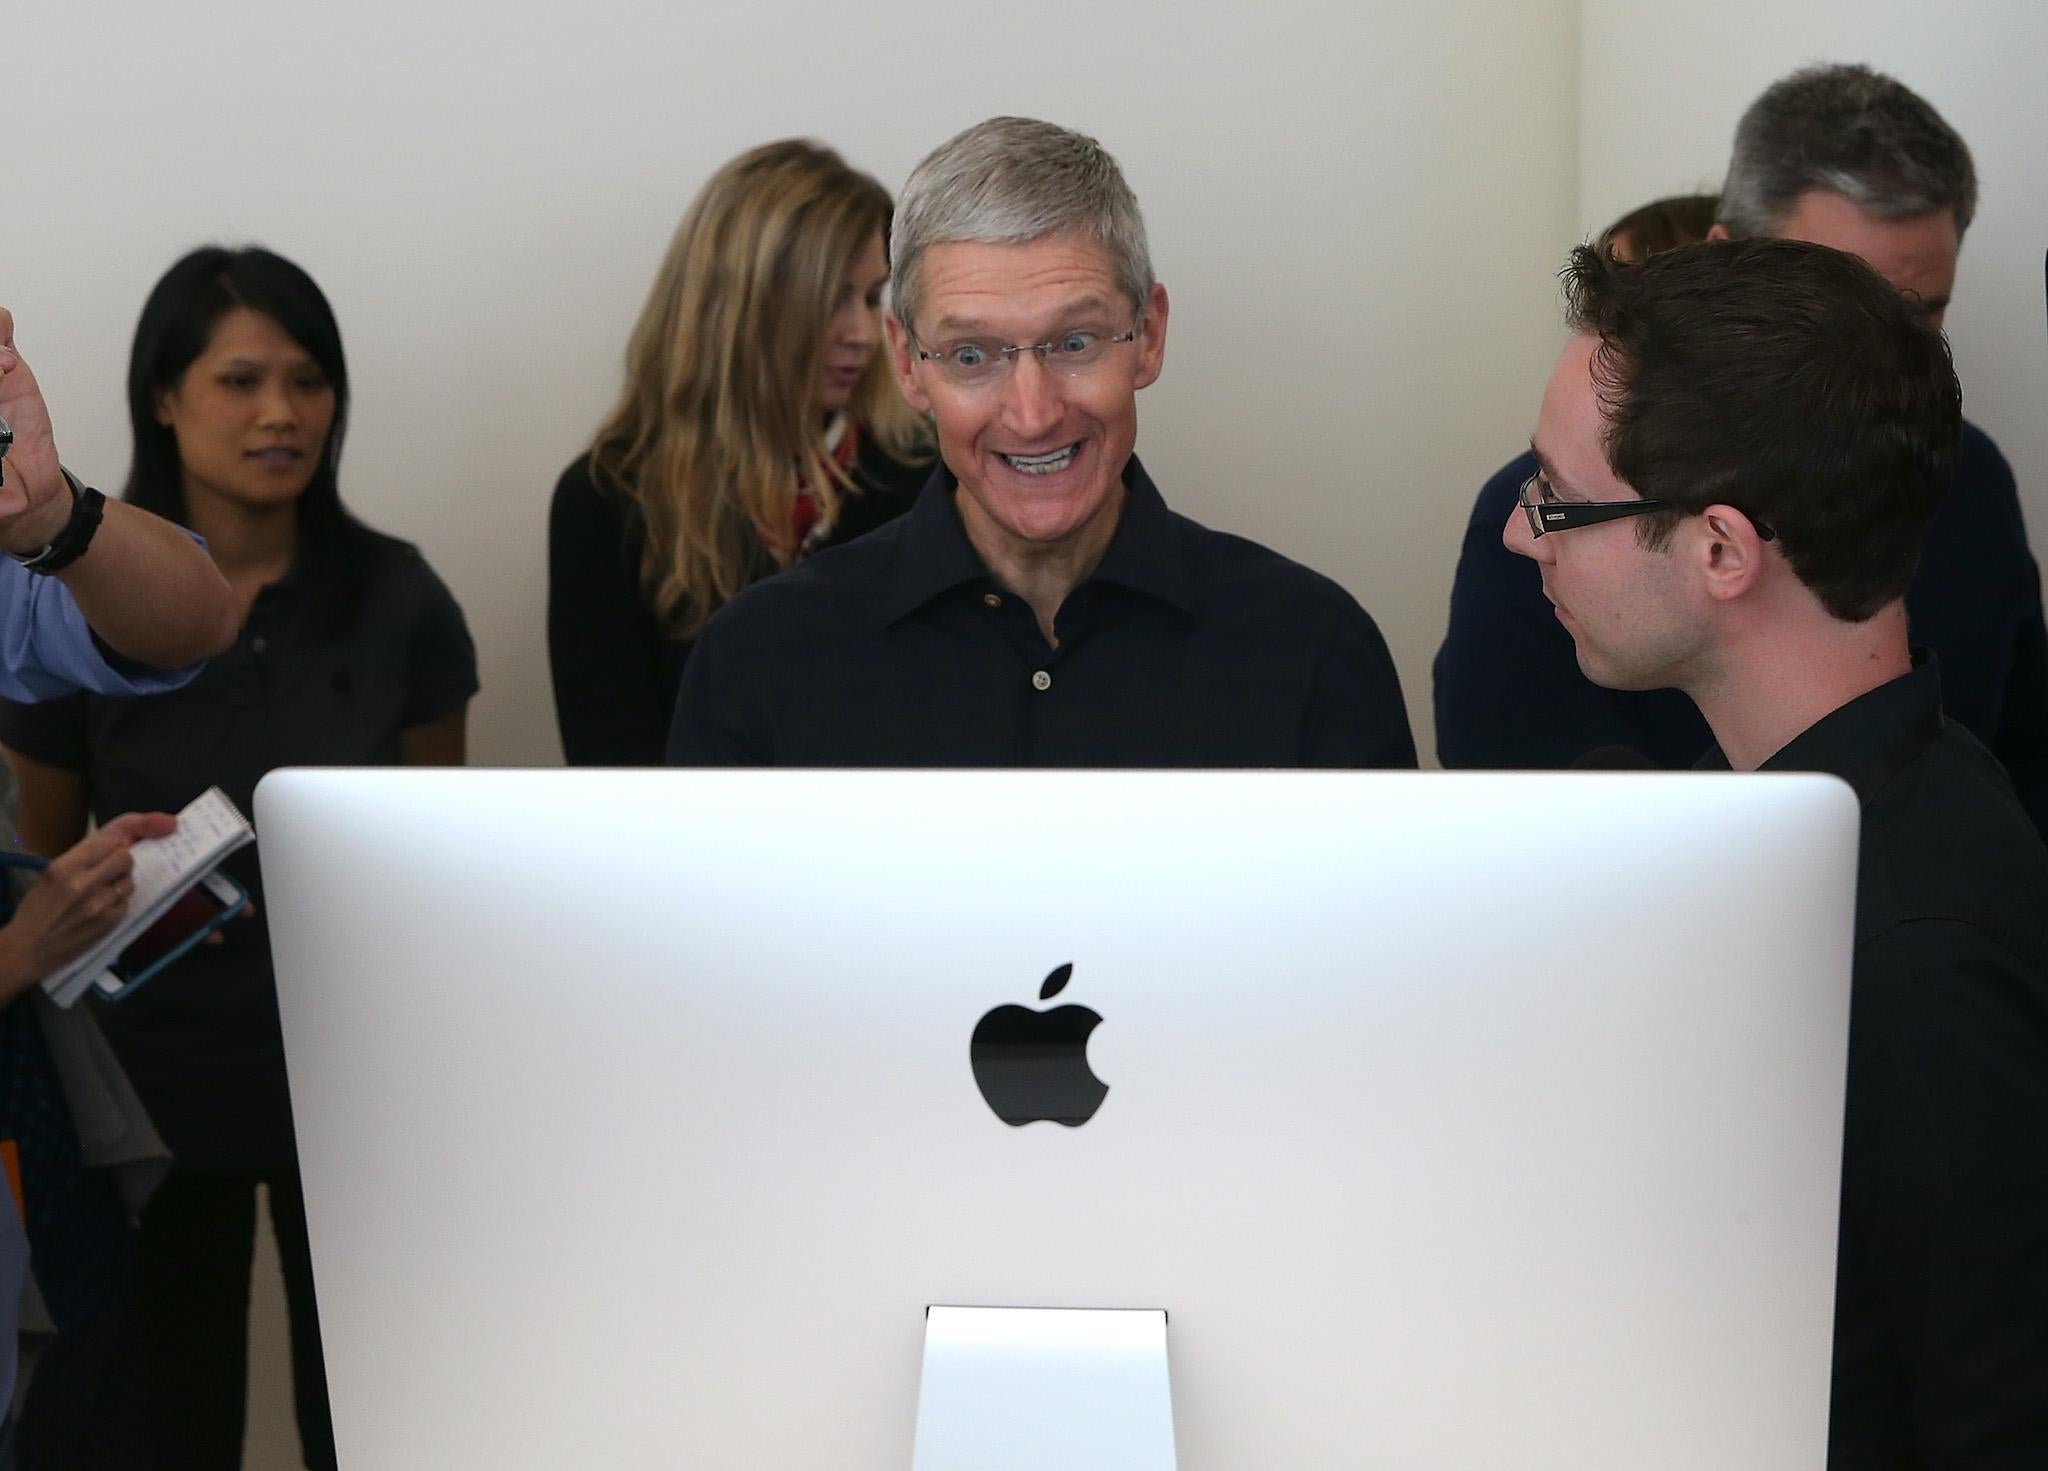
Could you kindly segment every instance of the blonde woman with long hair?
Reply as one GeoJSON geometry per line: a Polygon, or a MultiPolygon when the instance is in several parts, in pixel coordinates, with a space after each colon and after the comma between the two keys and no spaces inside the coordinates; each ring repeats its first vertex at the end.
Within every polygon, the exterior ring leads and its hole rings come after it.
{"type": "Polygon", "coordinates": [[[926,478],[931,454],[927,427],[902,398],[887,364],[881,322],[892,201],[881,185],[817,143],[791,139],[756,148],[731,161],[709,180],[681,220],[628,345],[625,387],[617,406],[557,484],[550,516],[549,646],[558,720],[566,760],[573,765],[659,765],[688,649],[710,615],[745,587],[823,547],[843,542],[906,510],[926,478]]]}

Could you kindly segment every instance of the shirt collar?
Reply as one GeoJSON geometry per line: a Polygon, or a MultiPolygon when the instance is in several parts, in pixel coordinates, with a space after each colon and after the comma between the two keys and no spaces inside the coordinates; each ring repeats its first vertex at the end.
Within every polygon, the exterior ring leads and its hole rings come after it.
{"type": "Polygon", "coordinates": [[[1193,580],[1178,524],[1135,454],[1128,460],[1124,475],[1126,491],[1118,525],[1103,558],[1090,580],[1114,583],[1154,597],[1190,614],[1195,604],[1193,580]]]}
{"type": "Polygon", "coordinates": [[[988,579],[988,572],[968,540],[953,500],[958,481],[941,461],[900,523],[903,527],[882,608],[882,624],[892,624],[961,584],[988,579]]]}
{"type": "MultiPolygon", "coordinates": [[[[1915,649],[1911,671],[1865,693],[1821,719],[1765,761],[1759,769],[1769,771],[1821,772],[1840,776],[1854,788],[1861,804],[1867,805],[1881,786],[1925,751],[1938,736],[1943,723],[1938,660],[1928,651],[1915,649]]],[[[1699,761],[1700,770],[1727,770],[1730,764],[1717,744],[1699,761]]]]}
{"type": "Polygon", "coordinates": [[[251,608],[260,607],[271,609],[303,601],[308,591],[308,575],[305,571],[303,557],[295,555],[283,576],[276,581],[263,584],[258,590],[251,608]]]}
{"type": "MultiPolygon", "coordinates": [[[[964,583],[988,581],[990,573],[966,535],[955,504],[956,478],[941,461],[906,517],[882,611],[884,624],[893,623],[964,583]]],[[[1088,581],[1115,583],[1158,598],[1188,613],[1194,610],[1193,580],[1175,518],[1134,453],[1123,473],[1125,492],[1116,528],[1102,560],[1088,581]]]]}

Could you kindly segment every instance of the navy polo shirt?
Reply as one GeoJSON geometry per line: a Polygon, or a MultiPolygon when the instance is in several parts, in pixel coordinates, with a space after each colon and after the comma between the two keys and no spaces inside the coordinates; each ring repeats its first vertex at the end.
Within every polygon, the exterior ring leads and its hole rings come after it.
{"type": "MultiPolygon", "coordinates": [[[[1595,686],[1579,669],[1572,636],[1550,612],[1536,562],[1506,550],[1500,536],[1522,485],[1537,468],[1533,455],[1523,454],[1486,482],[1470,519],[1453,586],[1449,627],[1434,666],[1438,753],[1445,768],[1563,769],[1596,748],[1620,746],[1638,751],[1660,768],[1689,768],[1711,744],[1712,734],[1690,699],[1676,690],[1618,691],[1595,686]]],[[[2037,828],[2048,834],[2048,631],[2044,631],[2040,584],[2009,465],[1988,435],[1965,423],[1955,484],[1930,523],[1919,566],[1906,598],[1913,641],[1939,656],[1946,712],[2000,757],[2037,828]]]]}
{"type": "Polygon", "coordinates": [[[1135,456],[1131,458],[1119,522],[1100,564],[1058,610],[1056,647],[1046,641],[1028,604],[996,584],[969,541],[955,507],[956,479],[941,466],[908,515],[744,591],[708,623],[686,669],[667,748],[671,765],[914,767],[1413,767],[1416,757],[1394,664],[1374,622],[1338,584],[1245,539],[1209,530],[1169,510],[1135,456]]]}
{"type": "MultiPolygon", "coordinates": [[[[0,700],[0,743],[37,761],[81,774],[97,821],[135,810],[177,811],[214,784],[252,817],[253,790],[264,773],[284,765],[385,765],[399,761],[401,732],[461,710],[478,688],[474,648],[458,605],[414,548],[394,543],[380,556],[352,625],[330,632],[314,626],[308,593],[295,575],[260,590],[235,644],[180,690],[147,698],[80,694],[30,705],[0,700]]],[[[271,1168],[290,1164],[295,1155],[258,854],[252,845],[229,857],[224,867],[257,901],[255,917],[224,926],[220,945],[198,947],[128,998],[100,1007],[99,1019],[159,1131],[182,1167],[271,1168]]]]}

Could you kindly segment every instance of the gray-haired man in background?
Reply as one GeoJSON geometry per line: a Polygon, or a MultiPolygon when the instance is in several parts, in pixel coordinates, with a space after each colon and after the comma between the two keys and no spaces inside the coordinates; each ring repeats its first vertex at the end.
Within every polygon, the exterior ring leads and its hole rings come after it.
{"type": "Polygon", "coordinates": [[[1152,274],[1143,221],[1115,160],[1094,140],[1044,122],[998,117],[965,131],[923,160],[905,186],[894,221],[890,343],[902,392],[934,419],[943,463],[909,515],[761,583],[732,601],[709,624],[689,660],[669,740],[669,762],[688,765],[1224,767],[1412,767],[1414,750],[1394,666],[1375,624],[1338,585],[1253,543],[1206,529],[1170,511],[1136,456],[1136,393],[1156,381],[1164,364],[1169,298],[1152,274]]]}

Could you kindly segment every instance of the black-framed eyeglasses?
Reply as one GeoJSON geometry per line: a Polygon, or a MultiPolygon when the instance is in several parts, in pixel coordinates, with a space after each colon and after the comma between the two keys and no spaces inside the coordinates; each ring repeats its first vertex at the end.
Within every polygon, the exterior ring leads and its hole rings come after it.
{"type": "Polygon", "coordinates": [[[1116,336],[1087,327],[1070,328],[1045,341],[1033,344],[1006,344],[994,339],[968,338],[939,344],[936,351],[927,351],[912,331],[910,340],[919,359],[935,363],[940,374],[954,384],[967,388],[988,386],[1005,377],[1018,354],[1035,353],[1048,368],[1071,377],[1090,372],[1104,360],[1110,347],[1134,341],[1143,327],[1142,312],[1129,330],[1116,336]]]}
{"type": "MultiPolygon", "coordinates": [[[[1517,503],[1525,514],[1534,537],[1664,510],[1670,507],[1670,501],[1641,499],[1624,501],[1572,502],[1538,499],[1535,492],[1543,476],[1538,471],[1522,484],[1517,503]]],[[[1775,532],[1764,523],[1751,518],[1760,539],[1767,542],[1774,540],[1775,532]]]]}

